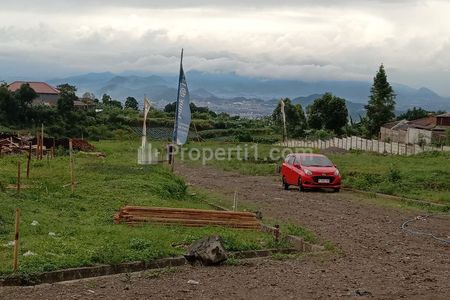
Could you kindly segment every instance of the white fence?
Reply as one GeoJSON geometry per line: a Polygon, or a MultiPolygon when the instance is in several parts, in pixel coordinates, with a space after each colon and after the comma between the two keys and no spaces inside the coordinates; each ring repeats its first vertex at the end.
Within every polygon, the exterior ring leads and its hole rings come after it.
{"type": "Polygon", "coordinates": [[[333,138],[326,140],[317,140],[313,141],[299,140],[290,140],[280,143],[281,146],[294,147],[307,147],[321,149],[331,148],[333,147],[348,150],[358,150],[367,151],[397,155],[412,155],[428,151],[450,151],[450,146],[436,147],[426,145],[422,147],[416,144],[408,144],[393,142],[385,142],[377,140],[370,140],[355,136],[340,138],[333,138]]]}

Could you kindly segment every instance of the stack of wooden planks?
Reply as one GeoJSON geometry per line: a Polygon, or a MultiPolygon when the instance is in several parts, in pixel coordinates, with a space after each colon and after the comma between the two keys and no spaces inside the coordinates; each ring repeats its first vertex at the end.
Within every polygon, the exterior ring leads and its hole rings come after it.
{"type": "Polygon", "coordinates": [[[7,138],[1,138],[0,141],[0,153],[3,154],[14,154],[18,153],[27,152],[29,151],[29,142],[16,137],[9,137],[7,138]]]}
{"type": "Polygon", "coordinates": [[[155,223],[167,225],[180,225],[192,227],[215,226],[249,229],[260,229],[260,224],[256,217],[256,214],[248,212],[243,212],[221,211],[193,209],[179,208],[147,207],[133,206],[124,206],[114,216],[114,222],[117,224],[124,223],[132,226],[147,223],[155,223]]]}

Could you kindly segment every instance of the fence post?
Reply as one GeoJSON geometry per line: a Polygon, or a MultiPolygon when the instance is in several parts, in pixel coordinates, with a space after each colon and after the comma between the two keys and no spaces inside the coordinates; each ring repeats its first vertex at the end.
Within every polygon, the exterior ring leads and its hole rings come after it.
{"type": "Polygon", "coordinates": [[[20,209],[18,208],[16,208],[15,221],[15,236],[14,243],[13,262],[13,271],[16,272],[18,271],[18,260],[19,246],[20,226],[20,209]]]}
{"type": "Polygon", "coordinates": [[[74,193],[75,187],[74,170],[73,157],[73,153],[72,155],[73,148],[72,139],[69,139],[69,151],[70,167],[71,185],[71,192],[74,193]]]}
{"type": "Polygon", "coordinates": [[[20,193],[21,189],[21,161],[18,161],[18,165],[17,182],[17,193],[20,193]]]}

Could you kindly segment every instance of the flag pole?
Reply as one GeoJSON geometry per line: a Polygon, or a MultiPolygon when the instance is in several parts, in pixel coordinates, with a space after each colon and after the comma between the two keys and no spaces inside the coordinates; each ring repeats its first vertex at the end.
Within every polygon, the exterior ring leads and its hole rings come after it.
{"type": "Polygon", "coordinates": [[[183,54],[184,50],[182,47],[181,54],[180,65],[179,78],[177,94],[176,108],[175,119],[174,128],[173,141],[173,145],[174,146],[170,147],[171,151],[171,156],[170,154],[171,160],[171,169],[172,173],[174,171],[174,167],[175,159],[173,150],[175,146],[177,143],[177,130],[178,126],[179,110],[178,105],[179,107],[179,104],[180,88],[182,76],[182,72],[183,54]]]}

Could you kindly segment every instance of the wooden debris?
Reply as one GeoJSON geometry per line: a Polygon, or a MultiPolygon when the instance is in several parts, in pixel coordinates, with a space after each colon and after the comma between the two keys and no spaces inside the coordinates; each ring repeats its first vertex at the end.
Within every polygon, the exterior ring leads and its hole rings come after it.
{"type": "Polygon", "coordinates": [[[180,208],[145,207],[132,206],[124,206],[114,216],[114,222],[117,224],[124,223],[131,226],[146,223],[156,223],[166,225],[179,225],[191,227],[218,226],[248,229],[260,229],[260,224],[254,213],[246,212],[217,211],[211,210],[190,209],[180,208]]]}

